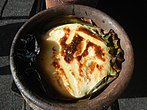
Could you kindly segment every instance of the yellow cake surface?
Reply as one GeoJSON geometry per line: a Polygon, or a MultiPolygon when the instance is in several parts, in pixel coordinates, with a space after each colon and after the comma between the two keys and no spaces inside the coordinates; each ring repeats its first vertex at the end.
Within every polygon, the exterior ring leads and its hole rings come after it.
{"type": "Polygon", "coordinates": [[[39,68],[43,75],[49,84],[53,85],[54,88],[61,94],[66,97],[71,98],[80,98],[86,95],[106,76],[107,76],[110,69],[111,68],[110,61],[111,58],[109,53],[109,49],[106,45],[104,41],[98,37],[96,33],[92,31],[86,26],[76,23],[72,23],[74,24],[66,24],[59,26],[53,28],[47,32],[42,36],[41,42],[41,46],[39,55],[38,60],[39,68]]]}

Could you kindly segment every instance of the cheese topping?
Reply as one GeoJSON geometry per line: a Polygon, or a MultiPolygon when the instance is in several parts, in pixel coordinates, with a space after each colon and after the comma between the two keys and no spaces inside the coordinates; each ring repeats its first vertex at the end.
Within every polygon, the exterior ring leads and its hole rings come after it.
{"type": "Polygon", "coordinates": [[[39,63],[38,63],[43,75],[44,75],[48,82],[51,83],[56,90],[63,95],[70,98],[80,98],[88,94],[96,85],[100,81],[106,76],[107,76],[109,71],[111,67],[110,62],[110,58],[109,49],[103,41],[93,32],[86,26],[79,24],[64,24],[66,25],[59,26],[54,28],[50,30],[43,36],[42,35],[41,47],[38,59],[39,63]]]}

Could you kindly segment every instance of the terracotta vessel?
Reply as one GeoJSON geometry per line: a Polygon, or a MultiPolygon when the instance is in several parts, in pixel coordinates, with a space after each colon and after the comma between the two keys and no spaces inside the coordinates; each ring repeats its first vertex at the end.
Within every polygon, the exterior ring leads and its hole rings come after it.
{"type": "Polygon", "coordinates": [[[102,110],[108,108],[121,94],[124,90],[128,84],[132,75],[133,71],[134,63],[133,51],[131,43],[125,31],[124,30],[116,21],[106,14],[97,9],[86,6],[80,5],[71,4],[69,5],[60,5],[56,7],[50,8],[41,12],[37,14],[31,18],[20,28],[15,37],[12,44],[11,48],[10,57],[10,61],[11,71],[15,82],[22,95],[29,104],[34,110],[102,110]],[[122,48],[124,51],[124,56],[125,60],[122,65],[122,70],[120,74],[116,80],[115,80],[98,95],[90,100],[88,100],[76,103],[72,102],[64,103],[60,101],[56,100],[51,100],[47,98],[46,99],[46,95],[37,83],[31,82],[33,80],[25,74],[23,74],[24,68],[25,67],[19,60],[15,58],[15,50],[17,50],[21,44],[19,42],[22,37],[23,36],[30,32],[32,32],[40,27],[44,25],[44,23],[48,21],[52,18],[57,17],[61,15],[73,15],[73,14],[79,17],[84,17],[92,19],[97,25],[105,30],[113,29],[118,35],[122,48]]]}

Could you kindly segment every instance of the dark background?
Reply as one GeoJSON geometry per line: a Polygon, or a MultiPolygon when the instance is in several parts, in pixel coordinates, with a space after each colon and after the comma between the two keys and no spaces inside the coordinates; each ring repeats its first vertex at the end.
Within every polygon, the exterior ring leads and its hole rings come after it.
{"type": "Polygon", "coordinates": [[[97,8],[103,11],[109,15],[117,21],[124,29],[128,35],[132,43],[132,44],[134,51],[134,57],[135,61],[134,72],[131,80],[127,88],[121,97],[123,98],[138,97],[147,97],[147,69],[146,71],[147,65],[147,57],[146,59],[147,53],[146,45],[147,43],[147,1],[143,0],[101,0],[100,1],[97,6],[97,8]]]}

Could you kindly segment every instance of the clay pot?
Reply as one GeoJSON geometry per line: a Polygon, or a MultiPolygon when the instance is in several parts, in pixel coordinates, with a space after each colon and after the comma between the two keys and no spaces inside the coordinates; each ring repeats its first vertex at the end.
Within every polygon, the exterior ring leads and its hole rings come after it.
{"type": "Polygon", "coordinates": [[[133,72],[134,62],[133,51],[131,43],[128,37],[128,36],[124,30],[116,21],[106,14],[99,10],[87,6],[71,4],[72,5],[63,5],[56,7],[51,8],[47,10],[40,12],[28,20],[19,30],[16,35],[14,39],[11,47],[10,58],[10,64],[12,75],[17,86],[25,100],[26,100],[33,109],[38,110],[102,110],[108,108],[121,94],[124,91],[130,80],[133,72]],[[15,56],[16,55],[16,51],[20,46],[20,39],[27,34],[31,32],[34,32],[34,30],[41,28],[46,22],[55,17],[57,17],[61,15],[73,15],[73,14],[79,17],[84,17],[92,19],[97,25],[105,30],[108,30],[113,29],[118,35],[122,48],[124,51],[124,56],[125,60],[122,65],[122,70],[119,75],[117,79],[115,80],[109,85],[100,93],[96,96],[91,99],[92,100],[87,100],[80,102],[64,102],[47,98],[46,95],[40,86],[35,79],[31,79],[28,75],[24,74],[25,64],[20,62],[15,56]]]}

